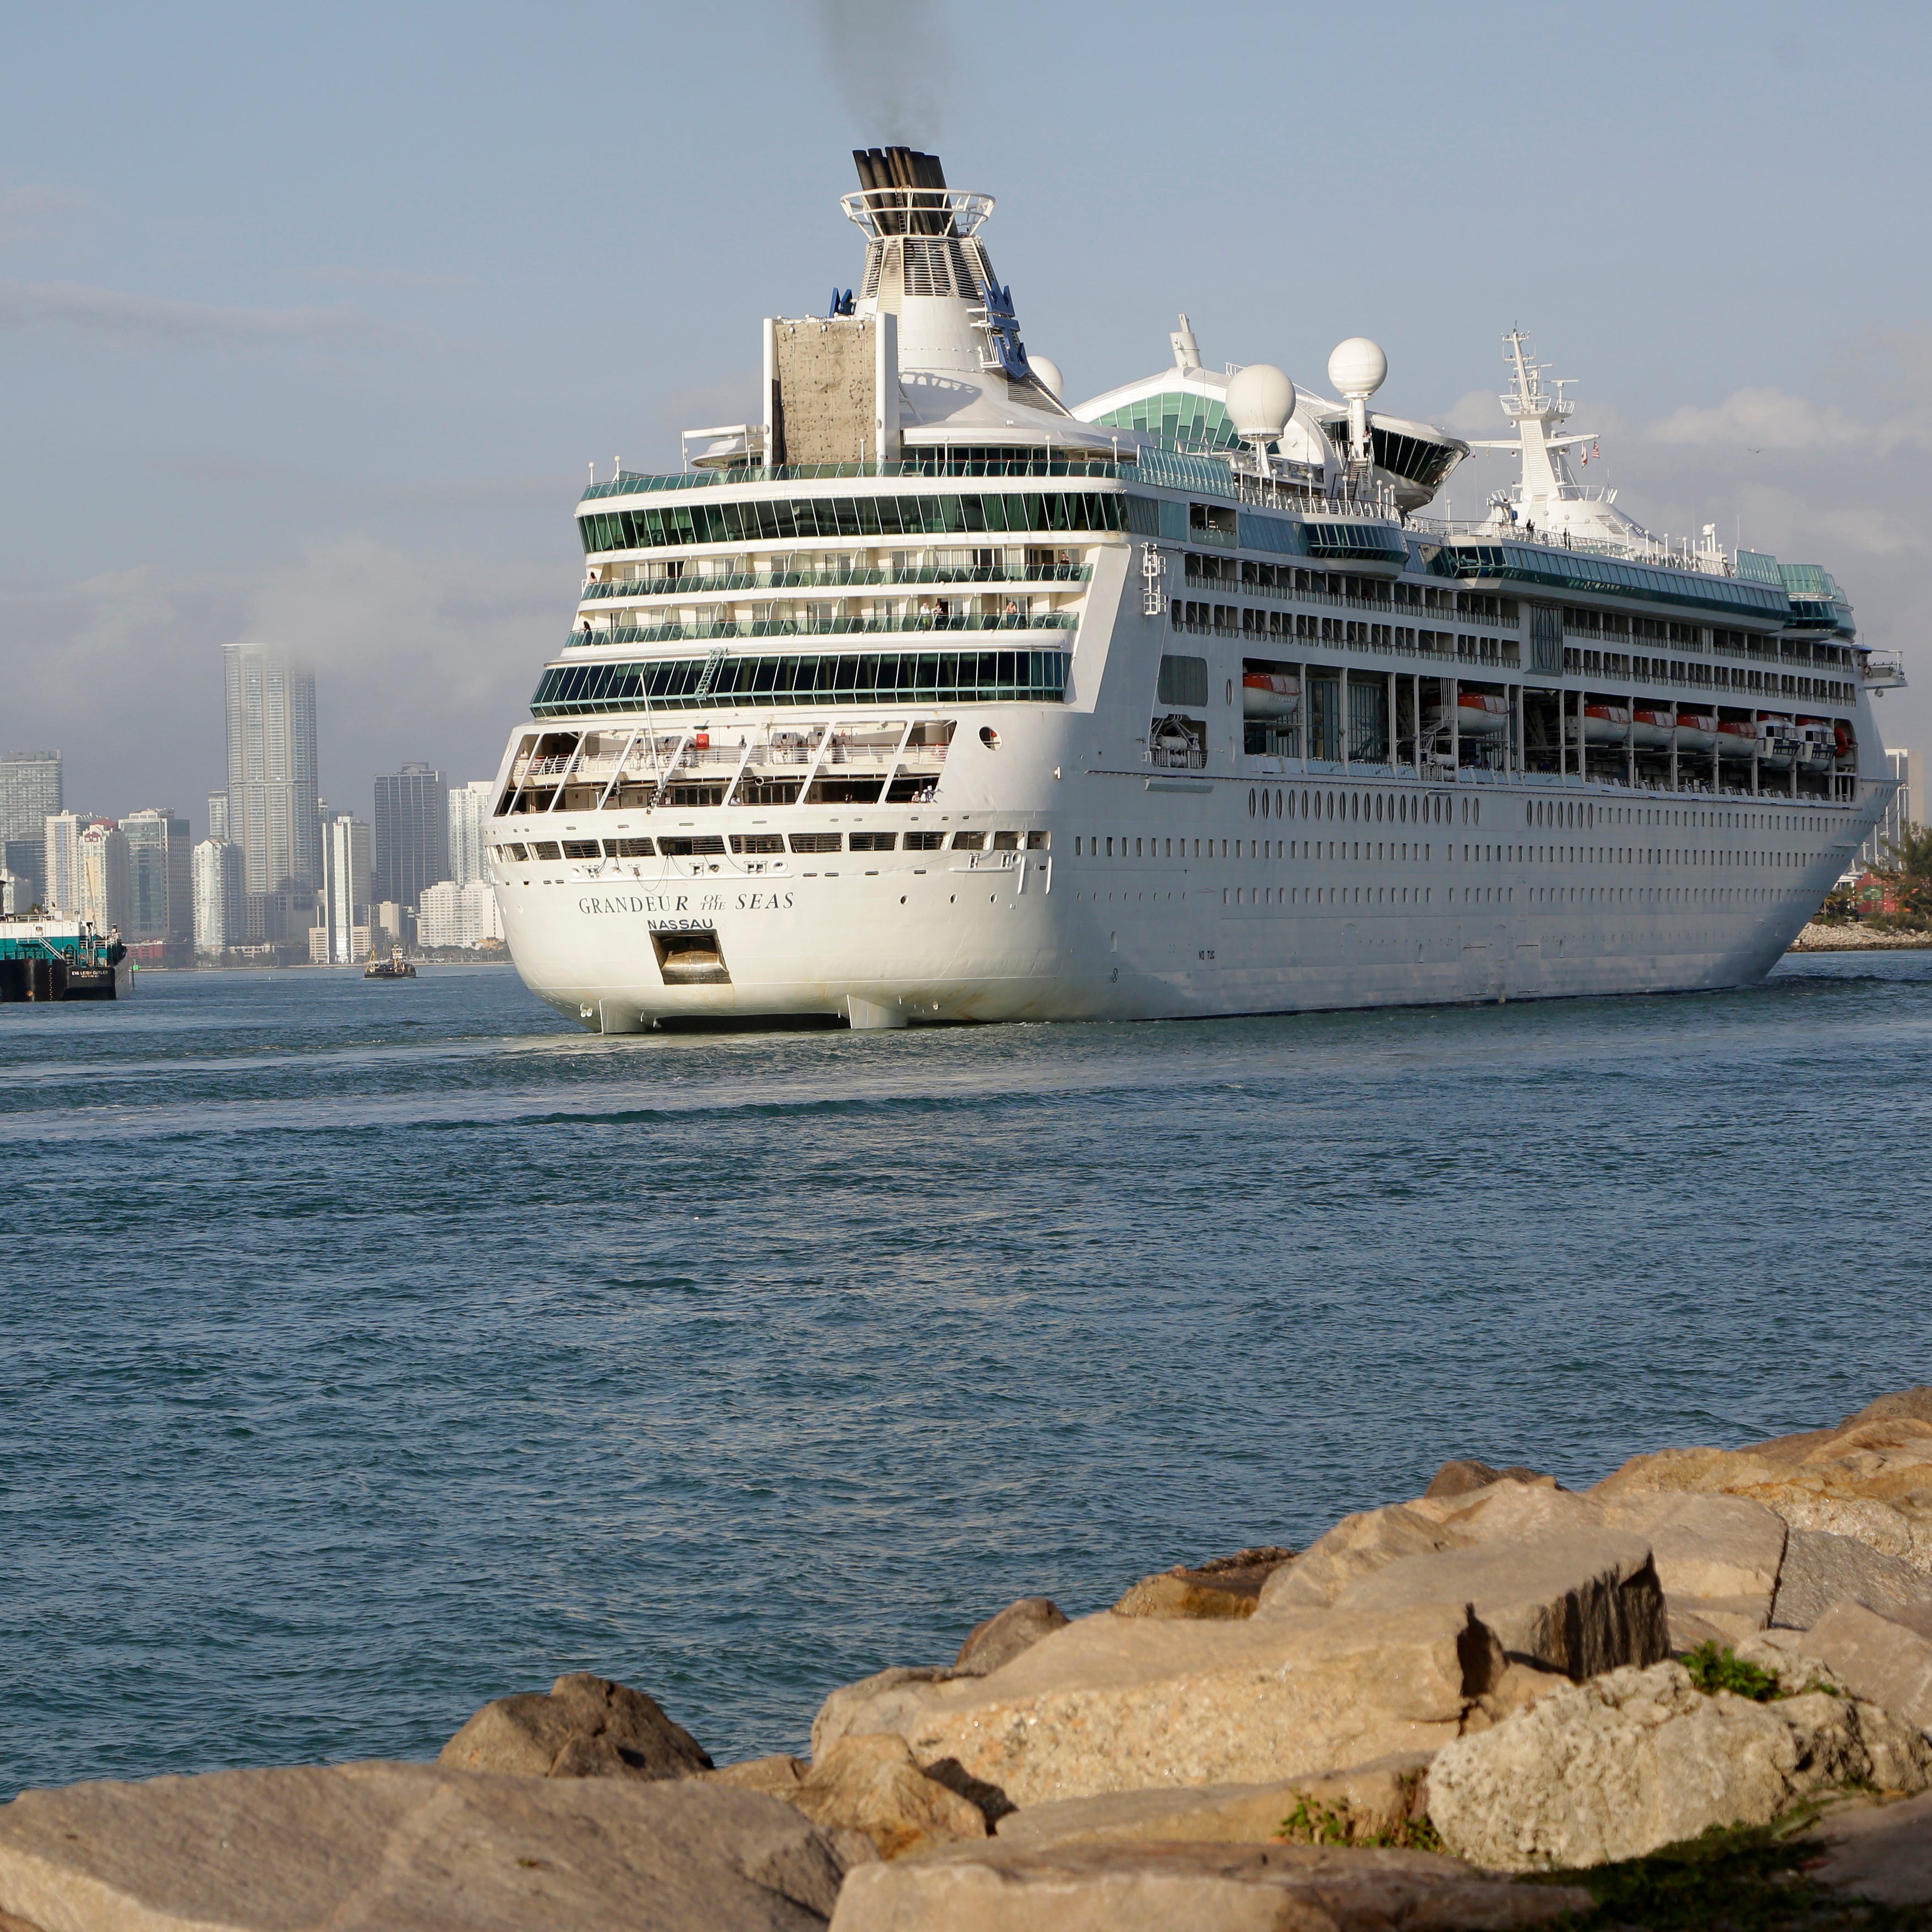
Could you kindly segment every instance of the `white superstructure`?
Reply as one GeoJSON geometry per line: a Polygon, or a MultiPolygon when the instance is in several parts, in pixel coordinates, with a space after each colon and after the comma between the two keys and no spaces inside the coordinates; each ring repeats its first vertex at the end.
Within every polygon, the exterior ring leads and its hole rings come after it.
{"type": "Polygon", "coordinates": [[[1360,338],[1330,359],[1330,401],[1266,365],[1209,372],[1184,316],[1166,369],[1070,410],[1054,365],[1028,354],[982,240],[991,199],[949,190],[934,158],[893,148],[858,155],[862,189],[843,204],[867,238],[864,278],[820,317],[765,322],[761,421],[688,432],[685,472],[595,480],[578,511],[588,563],[574,627],[548,666],[497,776],[486,838],[508,946],[532,990],[594,1029],[745,1016],[818,1016],[864,1028],[968,1020],[1174,1016],[1743,986],[1767,972],[1854,854],[1892,790],[1869,694],[1902,678],[1859,644],[1837,584],[1820,568],[1654,538],[1569,469],[1570,404],[1513,332],[1505,346],[1520,481],[1472,524],[1425,516],[1468,443],[1372,408],[1387,362],[1360,338]]]}

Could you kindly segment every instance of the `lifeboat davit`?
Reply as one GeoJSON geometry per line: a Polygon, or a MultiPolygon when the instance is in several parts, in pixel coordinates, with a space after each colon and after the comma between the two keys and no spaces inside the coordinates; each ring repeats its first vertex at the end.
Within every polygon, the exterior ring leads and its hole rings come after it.
{"type": "Polygon", "coordinates": [[[1292,720],[1298,713],[1300,690],[1300,676],[1290,673],[1250,670],[1245,671],[1243,678],[1243,706],[1244,718],[1259,720],[1292,720]]]}
{"type": "Polygon", "coordinates": [[[1707,755],[1718,746],[1718,722],[1715,716],[1679,710],[1676,716],[1675,746],[1679,753],[1701,753],[1707,755]]]}
{"type": "Polygon", "coordinates": [[[1786,715],[1760,712],[1756,715],[1759,758],[1761,767],[1773,770],[1789,770],[1800,755],[1801,746],[1792,718],[1786,715]]]}
{"type": "Polygon", "coordinates": [[[1638,701],[1632,707],[1630,732],[1630,742],[1640,748],[1669,749],[1675,741],[1677,721],[1674,709],[1666,705],[1638,701]]]}
{"type": "MultiPolygon", "coordinates": [[[[1629,706],[1604,703],[1586,703],[1582,722],[1583,740],[1586,745],[1611,745],[1622,746],[1630,740],[1632,713],[1629,706]]],[[[1577,722],[1574,718],[1568,721],[1568,736],[1574,743],[1577,734],[1577,722]]]]}
{"type": "Polygon", "coordinates": [[[1482,693],[1464,689],[1458,692],[1456,712],[1457,732],[1462,738],[1483,738],[1499,736],[1508,733],[1510,715],[1510,700],[1501,694],[1482,693]]]}
{"type": "Polygon", "coordinates": [[[1801,746],[1802,769],[1810,772],[1830,771],[1837,752],[1831,721],[1820,718],[1799,716],[1796,722],[1801,746]]]}
{"type": "Polygon", "coordinates": [[[1720,718],[1717,726],[1718,751],[1721,758],[1742,761],[1756,757],[1758,749],[1758,731],[1756,724],[1750,719],[1720,718]]]}

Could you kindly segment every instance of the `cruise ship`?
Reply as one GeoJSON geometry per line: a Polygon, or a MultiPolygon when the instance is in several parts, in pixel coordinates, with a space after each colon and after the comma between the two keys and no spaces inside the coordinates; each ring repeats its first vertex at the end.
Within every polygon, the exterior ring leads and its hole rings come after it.
{"type": "Polygon", "coordinates": [[[815,316],[764,321],[758,422],[689,430],[679,472],[594,474],[576,513],[586,566],[577,609],[506,749],[487,840],[510,950],[530,988],[592,1030],[791,1017],[867,1028],[971,1022],[1172,1018],[1745,987],[1765,976],[1849,863],[1890,795],[1872,694],[1904,681],[1898,660],[1860,643],[1847,600],[1824,568],[1650,532],[1572,463],[1597,442],[1520,332],[1506,336],[1496,442],[1481,445],[1375,408],[1387,361],[1366,338],[1338,346],[1319,394],[1266,363],[1210,369],[1184,314],[1157,372],[1071,405],[1054,364],[1028,350],[986,248],[991,196],[950,189],[935,157],[893,147],[862,152],[843,209],[864,237],[863,272],[815,316]],[[1430,513],[1475,446],[1513,452],[1518,474],[1468,520],[1430,513]]]}

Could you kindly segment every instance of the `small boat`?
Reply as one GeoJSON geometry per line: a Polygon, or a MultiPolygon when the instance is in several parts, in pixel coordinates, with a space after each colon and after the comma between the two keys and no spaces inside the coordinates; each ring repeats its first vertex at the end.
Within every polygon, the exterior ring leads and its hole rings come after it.
{"type": "Polygon", "coordinates": [[[1821,772],[1831,771],[1837,754],[1835,735],[1830,719],[1800,716],[1796,722],[1801,745],[1802,769],[1808,772],[1821,772]]]}
{"type": "Polygon", "coordinates": [[[1300,690],[1300,676],[1291,673],[1250,670],[1244,671],[1243,680],[1244,716],[1249,719],[1292,721],[1298,713],[1300,690]]]}
{"type": "Polygon", "coordinates": [[[413,980],[418,975],[416,966],[404,958],[400,946],[394,946],[388,960],[371,960],[365,968],[364,980],[413,980]]]}
{"type": "Polygon", "coordinates": [[[1460,736],[1473,738],[1500,736],[1508,731],[1510,712],[1510,700],[1501,694],[1474,692],[1465,688],[1458,692],[1456,707],[1456,728],[1460,736]]]}
{"type": "MultiPolygon", "coordinates": [[[[1585,744],[1623,746],[1630,740],[1631,710],[1628,706],[1588,701],[1583,706],[1582,735],[1585,744]]],[[[1566,721],[1568,737],[1574,743],[1577,736],[1576,722],[1574,718],[1566,721]]]]}
{"type": "Polygon", "coordinates": [[[1670,749],[1675,741],[1677,722],[1674,707],[1660,703],[1638,700],[1631,709],[1630,742],[1641,749],[1670,749]]]}
{"type": "Polygon", "coordinates": [[[1793,720],[1788,716],[1760,711],[1756,714],[1757,753],[1761,766],[1771,770],[1789,770],[1798,760],[1802,748],[1793,720]]]}
{"type": "Polygon", "coordinates": [[[1710,754],[1717,746],[1719,724],[1715,715],[1679,710],[1676,719],[1676,747],[1679,753],[1710,754]]]}
{"type": "Polygon", "coordinates": [[[1756,724],[1749,718],[1720,718],[1718,727],[1718,748],[1720,758],[1742,761],[1755,758],[1758,750],[1758,731],[1756,724]]]}

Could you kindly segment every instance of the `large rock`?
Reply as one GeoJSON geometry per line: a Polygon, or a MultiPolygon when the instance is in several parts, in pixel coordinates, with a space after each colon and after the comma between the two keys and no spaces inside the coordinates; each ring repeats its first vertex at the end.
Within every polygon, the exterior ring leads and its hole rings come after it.
{"type": "Polygon", "coordinates": [[[1517,1465],[1498,1468],[1476,1459],[1457,1459],[1446,1462],[1440,1467],[1424,1493],[1426,1498],[1454,1498],[1485,1488],[1499,1481],[1508,1480],[1520,1484],[1556,1486],[1554,1478],[1517,1465]]]}
{"type": "Polygon", "coordinates": [[[1790,1527],[1850,1537],[1932,1574],[1932,1420],[1920,1390],[1880,1400],[1837,1429],[1808,1432],[1728,1451],[1711,1448],[1675,1449],[1634,1458],[1588,1493],[1598,1499],[1660,1491],[1720,1493],[1746,1496],[1774,1510],[1790,1527]]]}
{"type": "Polygon", "coordinates": [[[1180,1566],[1140,1580],[1113,1607],[1117,1615],[1172,1618],[1240,1618],[1254,1614],[1262,1589],[1271,1576],[1293,1558],[1294,1552],[1284,1546],[1253,1547],[1196,1566],[1180,1566]]]}
{"type": "Polygon", "coordinates": [[[1648,1545],[1639,1539],[1600,1532],[1592,1534],[1562,1534],[1402,1558],[1350,1585],[1335,1601],[1335,1614],[1344,1619],[1440,1606],[1469,1605],[1510,1655],[1579,1679],[1624,1666],[1652,1664],[1667,1654],[1664,1602],[1648,1545]]]}
{"type": "Polygon", "coordinates": [[[1042,1849],[995,1844],[854,1871],[841,1895],[832,1932],[1426,1932],[1490,1931],[1540,1924],[1591,1908],[1590,1894],[1576,1888],[1517,1885],[1427,1852],[1292,1846],[1072,1844],[1042,1849]]]}
{"type": "Polygon", "coordinates": [[[1430,1750],[1456,1736],[1477,1700],[1502,1678],[1505,1663],[1494,1636],[1457,1603],[1396,1612],[1330,1616],[1318,1613],[1208,1622],[1125,1618],[1106,1612],[1075,1621],[986,1678],[887,1683],[868,1698],[850,1694],[814,1729],[815,1760],[840,1736],[880,1730],[898,1732],[928,1772],[962,1773],[1022,1805],[1148,1786],[1269,1781],[1408,1750],[1430,1750]]]}
{"type": "Polygon", "coordinates": [[[1898,1557],[1885,1555],[1857,1540],[1826,1532],[1792,1529],[1780,1572],[1771,1622],[1780,1628],[1807,1630],[1838,1601],[1852,1601],[1927,1636],[1932,1637],[1932,1580],[1898,1557]]]}
{"type": "Polygon", "coordinates": [[[828,1694],[814,1718],[811,1736],[812,1753],[816,1760],[844,1736],[886,1732],[904,1733],[932,1703],[938,1688],[958,1681],[974,1681],[992,1672],[962,1672],[941,1667],[893,1666],[836,1689],[828,1694]]]}
{"type": "Polygon", "coordinates": [[[626,1932],[802,1932],[826,1924],[847,1868],[824,1835],[796,1810],[771,1798],[694,1780],[562,1782],[470,1773],[431,1765],[370,1762],[226,1772],[29,1792],[0,1809],[0,1911],[50,1932],[578,1932],[591,1925],[626,1932]]]}
{"type": "Polygon", "coordinates": [[[889,1733],[843,1738],[784,1796],[814,1822],[830,1828],[862,1832],[884,1859],[964,1840],[983,1840],[988,1834],[985,1814],[975,1804],[922,1772],[902,1738],[889,1733]]]}
{"type": "Polygon", "coordinates": [[[442,1748],[438,1762],[454,1768],[530,1776],[564,1778],[620,1777],[650,1780],[686,1778],[712,1768],[712,1760],[692,1736],[671,1720],[652,1698],[628,1687],[586,1673],[571,1673],[556,1678],[550,1694],[524,1694],[492,1702],[482,1707],[442,1748]]]}
{"type": "Polygon", "coordinates": [[[1881,1706],[1921,1730],[1932,1730],[1932,1641],[1855,1603],[1840,1602],[1802,1635],[1802,1652],[1820,1658],[1855,1696],[1881,1706]]]}
{"type": "Polygon", "coordinates": [[[1817,1882],[1856,1898],[1895,1906],[1932,1904],[1932,1793],[1900,1802],[1838,1810],[1821,1822],[1816,1834],[1826,1854],[1807,1874],[1817,1882]]]}
{"type": "Polygon", "coordinates": [[[1346,1516],[1299,1557],[1271,1574],[1258,1594],[1257,1615],[1295,1612],[1328,1607],[1354,1582],[1402,1558],[1465,1546],[1473,1539],[1417,1508],[1398,1504],[1346,1516]]]}
{"type": "Polygon", "coordinates": [[[1623,1670],[1546,1696],[1505,1723],[1444,1746],[1428,1774],[1429,1814],[1449,1850],[1486,1866],[1510,1870],[1584,1867],[1642,1856],[1715,1826],[1766,1823],[1820,1788],[1872,1780],[1875,1771],[1923,1784],[1932,1773],[1932,1750],[1881,1709],[1821,1693],[1761,1705],[1725,1693],[1708,1697],[1696,1691],[1683,1666],[1672,1662],[1623,1670]]]}
{"type": "Polygon", "coordinates": [[[1394,1755],[1369,1764],[1277,1782],[1152,1788],[1036,1804],[1014,1812],[999,1823],[1000,1840],[1036,1848],[1077,1840],[1138,1844],[1186,1842],[1268,1843],[1280,1840],[1296,1812],[1323,1826],[1321,1839],[1388,1842],[1416,1828],[1426,1817],[1424,1778],[1430,1760],[1427,1753],[1394,1755]]]}
{"type": "Polygon", "coordinates": [[[952,1669],[958,1674],[984,1676],[1006,1664],[1041,1638],[1066,1625],[1070,1620],[1054,1601],[1044,1597],[1021,1598],[972,1629],[964,1642],[952,1669]]]}

